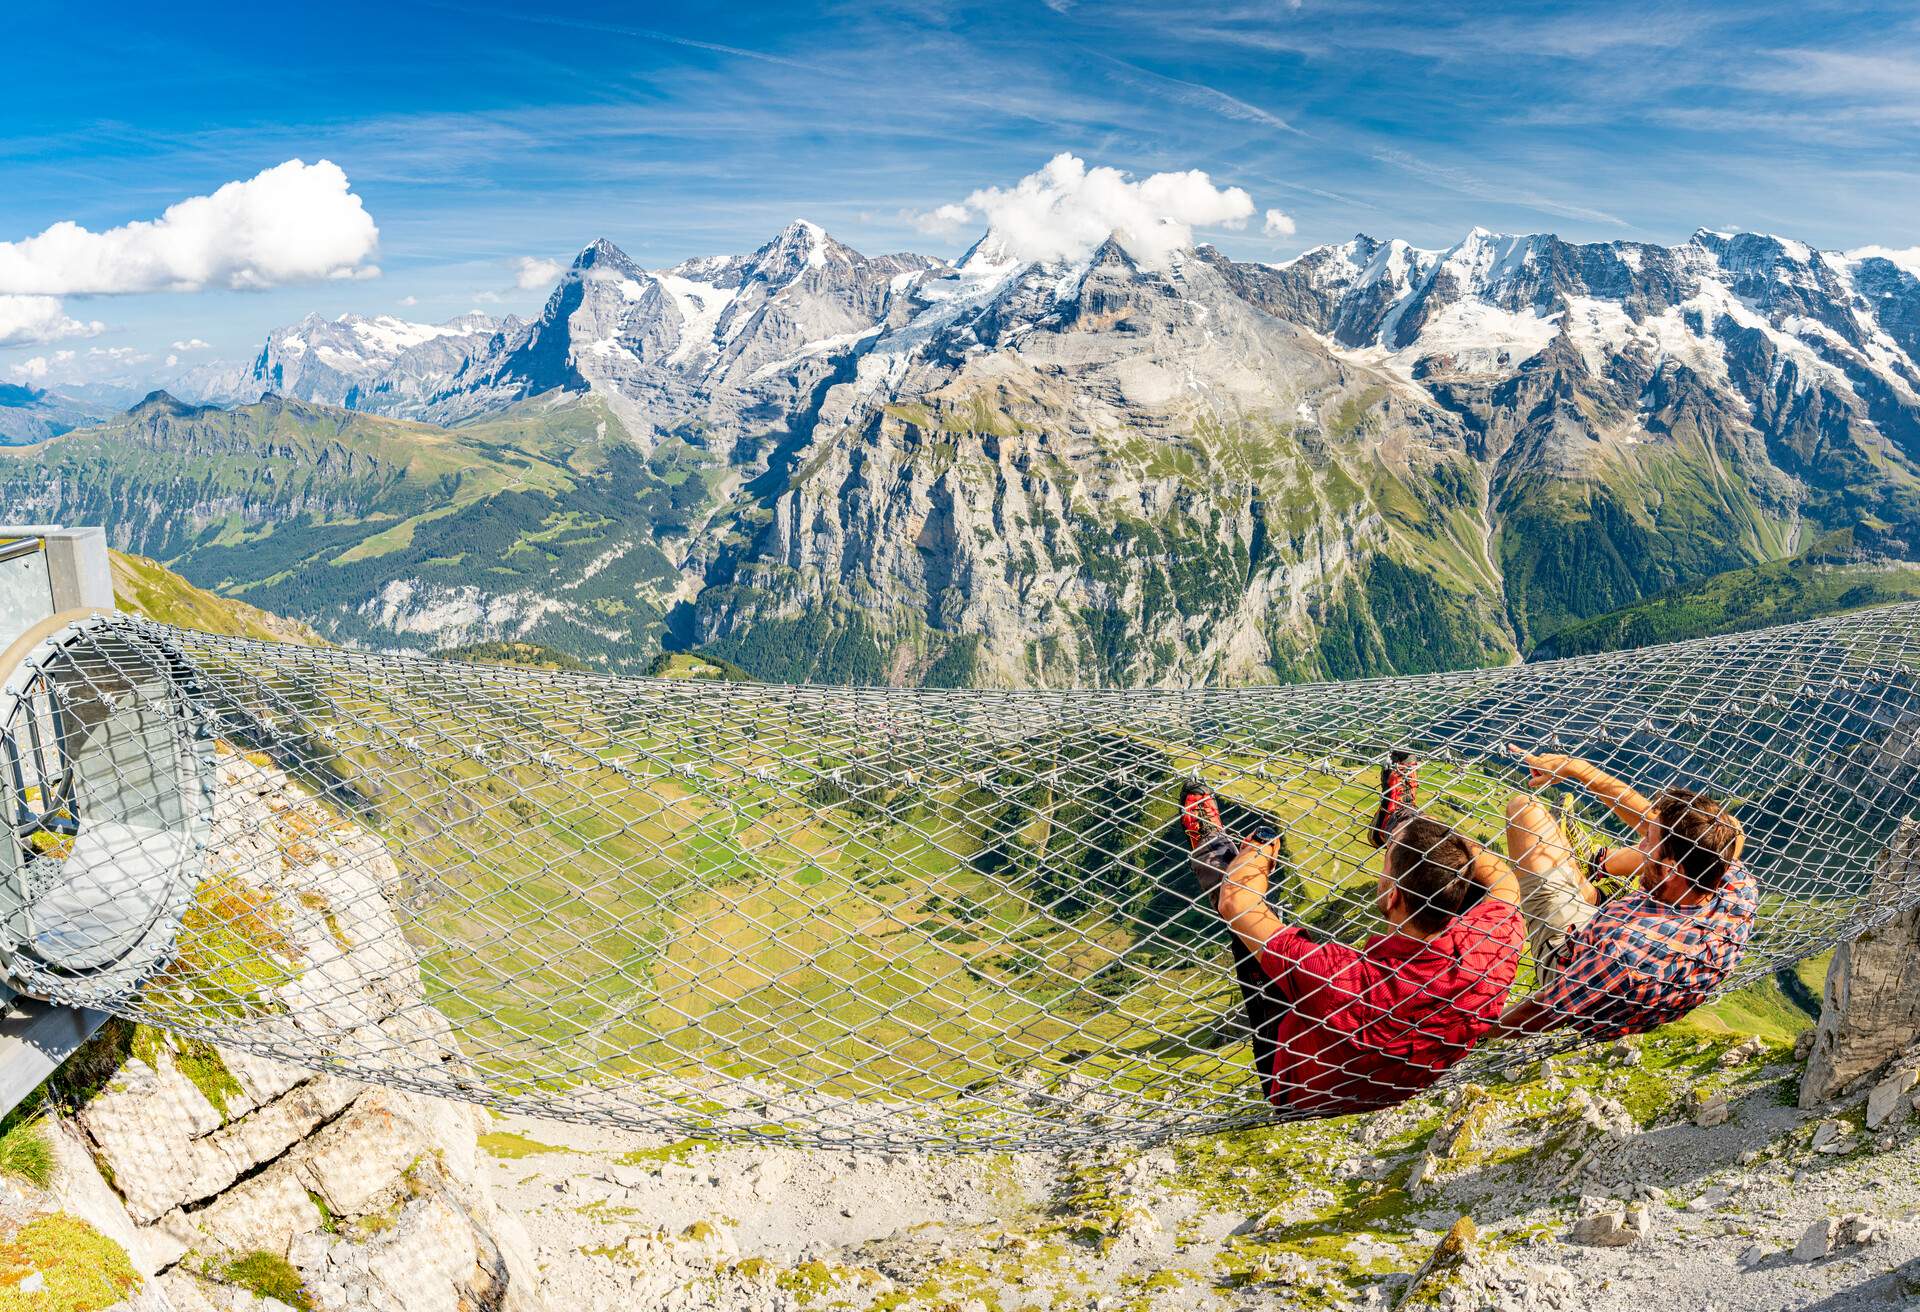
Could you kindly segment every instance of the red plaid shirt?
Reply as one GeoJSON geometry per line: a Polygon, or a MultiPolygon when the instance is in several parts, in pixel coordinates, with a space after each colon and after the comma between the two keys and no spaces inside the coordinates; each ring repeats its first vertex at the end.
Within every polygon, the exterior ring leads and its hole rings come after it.
{"type": "Polygon", "coordinates": [[[1758,903],[1758,886],[1743,866],[1733,866],[1711,901],[1696,907],[1677,907],[1636,888],[1607,902],[1586,925],[1570,934],[1557,953],[1560,971],[1535,993],[1532,1000],[1569,1026],[1596,1040],[1645,1031],[1675,1020],[1701,1004],[1735,967],[1751,934],[1758,903]]]}

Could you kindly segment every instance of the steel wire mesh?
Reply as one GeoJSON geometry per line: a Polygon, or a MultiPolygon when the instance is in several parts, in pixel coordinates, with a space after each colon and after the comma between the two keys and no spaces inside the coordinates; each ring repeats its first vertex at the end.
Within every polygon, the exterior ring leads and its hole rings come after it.
{"type": "MultiPolygon", "coordinates": [[[[11,676],[0,699],[0,751],[14,836],[0,856],[5,971],[29,990],[308,1067],[534,1114],[708,1136],[946,1147],[1052,1147],[1225,1128],[1289,1114],[1262,1099],[1223,926],[1194,876],[1177,809],[1182,781],[1204,779],[1236,831],[1269,824],[1285,836],[1269,900],[1286,920],[1350,943],[1381,929],[1369,826],[1390,749],[1419,758],[1422,811],[1497,847],[1505,799],[1524,783],[1501,751],[1506,742],[1578,754],[1649,789],[1684,783],[1735,803],[1763,898],[1751,944],[1722,988],[1740,988],[1920,901],[1915,872],[1875,861],[1914,806],[1920,606],[1899,606],[1789,627],[1561,662],[1358,682],[1233,689],[1012,691],[840,688],[612,677],[223,638],[114,615],[71,628],[11,676]]],[[[1526,1041],[1485,1041],[1441,1078],[1458,1083],[1584,1041],[1562,1030],[1526,1041]]],[[[1590,797],[1550,798],[1577,846],[1632,840],[1590,797]]],[[[1525,997],[1540,963],[1521,957],[1513,997],[1525,997]]]]}

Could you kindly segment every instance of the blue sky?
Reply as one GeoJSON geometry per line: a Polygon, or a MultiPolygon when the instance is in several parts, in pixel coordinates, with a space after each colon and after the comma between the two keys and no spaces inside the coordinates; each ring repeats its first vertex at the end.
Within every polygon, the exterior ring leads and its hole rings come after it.
{"type": "Polygon", "coordinates": [[[1032,3],[584,5],[357,3],[250,10],[190,4],[28,4],[9,11],[14,52],[0,138],[0,242],[19,242],[63,221],[109,230],[292,159],[334,161],[378,228],[377,275],[270,286],[61,296],[62,339],[0,347],[0,380],[57,347],[76,352],[67,370],[157,369],[175,340],[202,339],[181,361],[249,355],[268,328],[314,309],[443,318],[474,308],[531,313],[543,294],[515,286],[515,260],[562,259],[602,235],[649,264],[753,247],[794,216],[811,217],[856,247],[958,253],[967,235],[919,231],[911,218],[988,185],[1009,186],[1060,151],[1138,174],[1198,168],[1292,218],[1292,235],[1269,235],[1260,223],[1200,235],[1242,258],[1277,259],[1360,230],[1444,247],[1470,227],[1676,242],[1700,224],[1774,230],[1829,247],[1920,244],[1920,27],[1912,6],[1720,4],[1611,6],[1375,3],[1032,3]],[[107,351],[153,358],[114,366],[107,351]]]}

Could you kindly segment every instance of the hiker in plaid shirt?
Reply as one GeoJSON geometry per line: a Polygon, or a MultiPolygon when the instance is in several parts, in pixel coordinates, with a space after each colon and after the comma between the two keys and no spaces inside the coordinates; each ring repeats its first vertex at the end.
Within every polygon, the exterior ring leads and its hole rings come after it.
{"type": "Polygon", "coordinates": [[[1541,981],[1533,995],[1504,1012],[1501,1026],[1524,1034],[1568,1026],[1595,1040],[1649,1030],[1678,1018],[1703,1002],[1735,966],[1752,931],[1758,900],[1756,883],[1739,862],[1745,838],[1737,821],[1718,800],[1686,789],[1668,788],[1650,800],[1584,759],[1508,748],[1528,766],[1533,788],[1564,782],[1584,788],[1640,833],[1636,846],[1602,851],[1592,860],[1593,875],[1631,881],[1626,889],[1604,901],[1594,882],[1579,870],[1564,832],[1536,798],[1518,794],[1508,805],[1509,853],[1520,879],[1523,909],[1541,981]]]}

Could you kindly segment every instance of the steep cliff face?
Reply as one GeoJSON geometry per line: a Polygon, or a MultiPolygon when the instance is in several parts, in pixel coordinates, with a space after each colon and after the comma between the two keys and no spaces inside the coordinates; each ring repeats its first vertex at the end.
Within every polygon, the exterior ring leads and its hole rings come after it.
{"type": "Polygon", "coordinates": [[[963,265],[955,293],[914,307],[938,326],[882,339],[849,382],[831,389],[759,540],[726,582],[699,597],[699,638],[751,668],[809,615],[873,648],[863,662],[888,678],[1001,683],[1181,679],[1260,680],[1362,665],[1417,669],[1504,655],[1497,594],[1476,515],[1477,479],[1460,423],[1396,389],[1375,369],[1338,360],[1312,335],[1248,306],[1207,259],[1185,259],[1166,272],[1144,271],[1114,242],[1082,269],[1037,267],[996,284],[963,265]],[[1371,611],[1344,623],[1340,608],[1387,572],[1415,623],[1371,611]]]}

